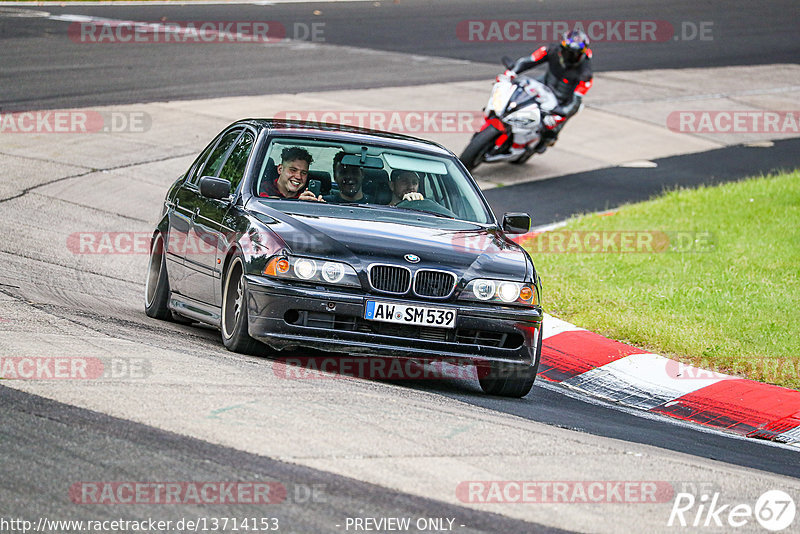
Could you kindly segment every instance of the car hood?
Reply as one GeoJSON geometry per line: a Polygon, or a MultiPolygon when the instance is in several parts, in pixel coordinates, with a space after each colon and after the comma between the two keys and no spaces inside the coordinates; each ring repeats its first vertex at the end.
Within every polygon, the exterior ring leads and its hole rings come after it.
{"type": "Polygon", "coordinates": [[[287,250],[292,254],[345,261],[358,270],[365,270],[370,263],[388,263],[408,266],[414,268],[429,268],[449,270],[464,278],[491,277],[521,281],[530,279],[532,269],[526,253],[496,228],[487,228],[477,224],[405,214],[409,221],[367,220],[351,216],[363,212],[367,216],[373,215],[366,209],[336,207],[331,210],[343,210],[352,217],[298,214],[288,214],[265,207],[258,210],[272,218],[273,222],[267,226],[286,243],[287,250]]]}

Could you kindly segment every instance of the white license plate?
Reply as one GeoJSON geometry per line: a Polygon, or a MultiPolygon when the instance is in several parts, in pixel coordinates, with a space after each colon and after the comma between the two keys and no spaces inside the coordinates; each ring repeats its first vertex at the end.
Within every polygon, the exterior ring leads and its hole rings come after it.
{"type": "Polygon", "coordinates": [[[367,300],[365,310],[365,319],[370,320],[395,323],[446,328],[454,328],[456,324],[456,313],[455,309],[413,305],[367,300]]]}

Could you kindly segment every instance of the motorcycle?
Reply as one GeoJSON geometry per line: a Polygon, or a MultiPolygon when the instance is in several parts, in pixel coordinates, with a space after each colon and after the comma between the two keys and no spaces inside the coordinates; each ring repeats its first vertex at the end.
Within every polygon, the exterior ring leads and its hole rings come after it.
{"type": "MultiPolygon", "coordinates": [[[[549,87],[537,80],[521,75],[511,78],[501,74],[494,85],[488,102],[484,110],[485,122],[461,154],[460,159],[470,172],[482,163],[491,163],[505,161],[515,164],[523,164],[538,151],[543,152],[545,144],[542,140],[543,129],[548,127],[543,124],[543,117],[558,106],[558,99],[549,87]]],[[[511,59],[505,56],[502,61],[509,70],[513,65],[511,59]]],[[[550,121],[559,121],[564,119],[556,115],[551,117],[550,121]]]]}

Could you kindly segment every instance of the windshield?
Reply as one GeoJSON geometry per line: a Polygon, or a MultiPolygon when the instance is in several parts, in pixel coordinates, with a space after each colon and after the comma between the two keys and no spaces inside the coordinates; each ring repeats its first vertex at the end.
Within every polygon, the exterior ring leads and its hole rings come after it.
{"type": "Polygon", "coordinates": [[[438,217],[487,224],[494,224],[494,219],[479,195],[473,179],[461,171],[452,158],[393,148],[325,140],[294,138],[280,138],[272,140],[259,167],[254,194],[264,198],[293,201],[269,203],[282,211],[295,210],[295,200],[308,189],[325,201],[318,203],[320,210],[333,205],[355,205],[397,213],[412,211],[421,212],[438,217]]]}

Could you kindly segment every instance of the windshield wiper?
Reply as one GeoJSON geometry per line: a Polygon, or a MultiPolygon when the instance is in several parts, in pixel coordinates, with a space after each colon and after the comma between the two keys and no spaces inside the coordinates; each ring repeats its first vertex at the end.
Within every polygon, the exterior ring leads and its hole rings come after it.
{"type": "Polygon", "coordinates": [[[339,202],[335,203],[331,202],[332,203],[325,203],[326,205],[335,206],[353,206],[365,208],[374,209],[377,207],[382,207],[381,205],[377,205],[369,203],[349,202],[339,202]]]}
{"type": "Polygon", "coordinates": [[[424,210],[394,206],[391,206],[394,208],[417,213],[422,213],[438,217],[450,219],[456,219],[456,217],[440,213],[432,212],[424,210]]]}

